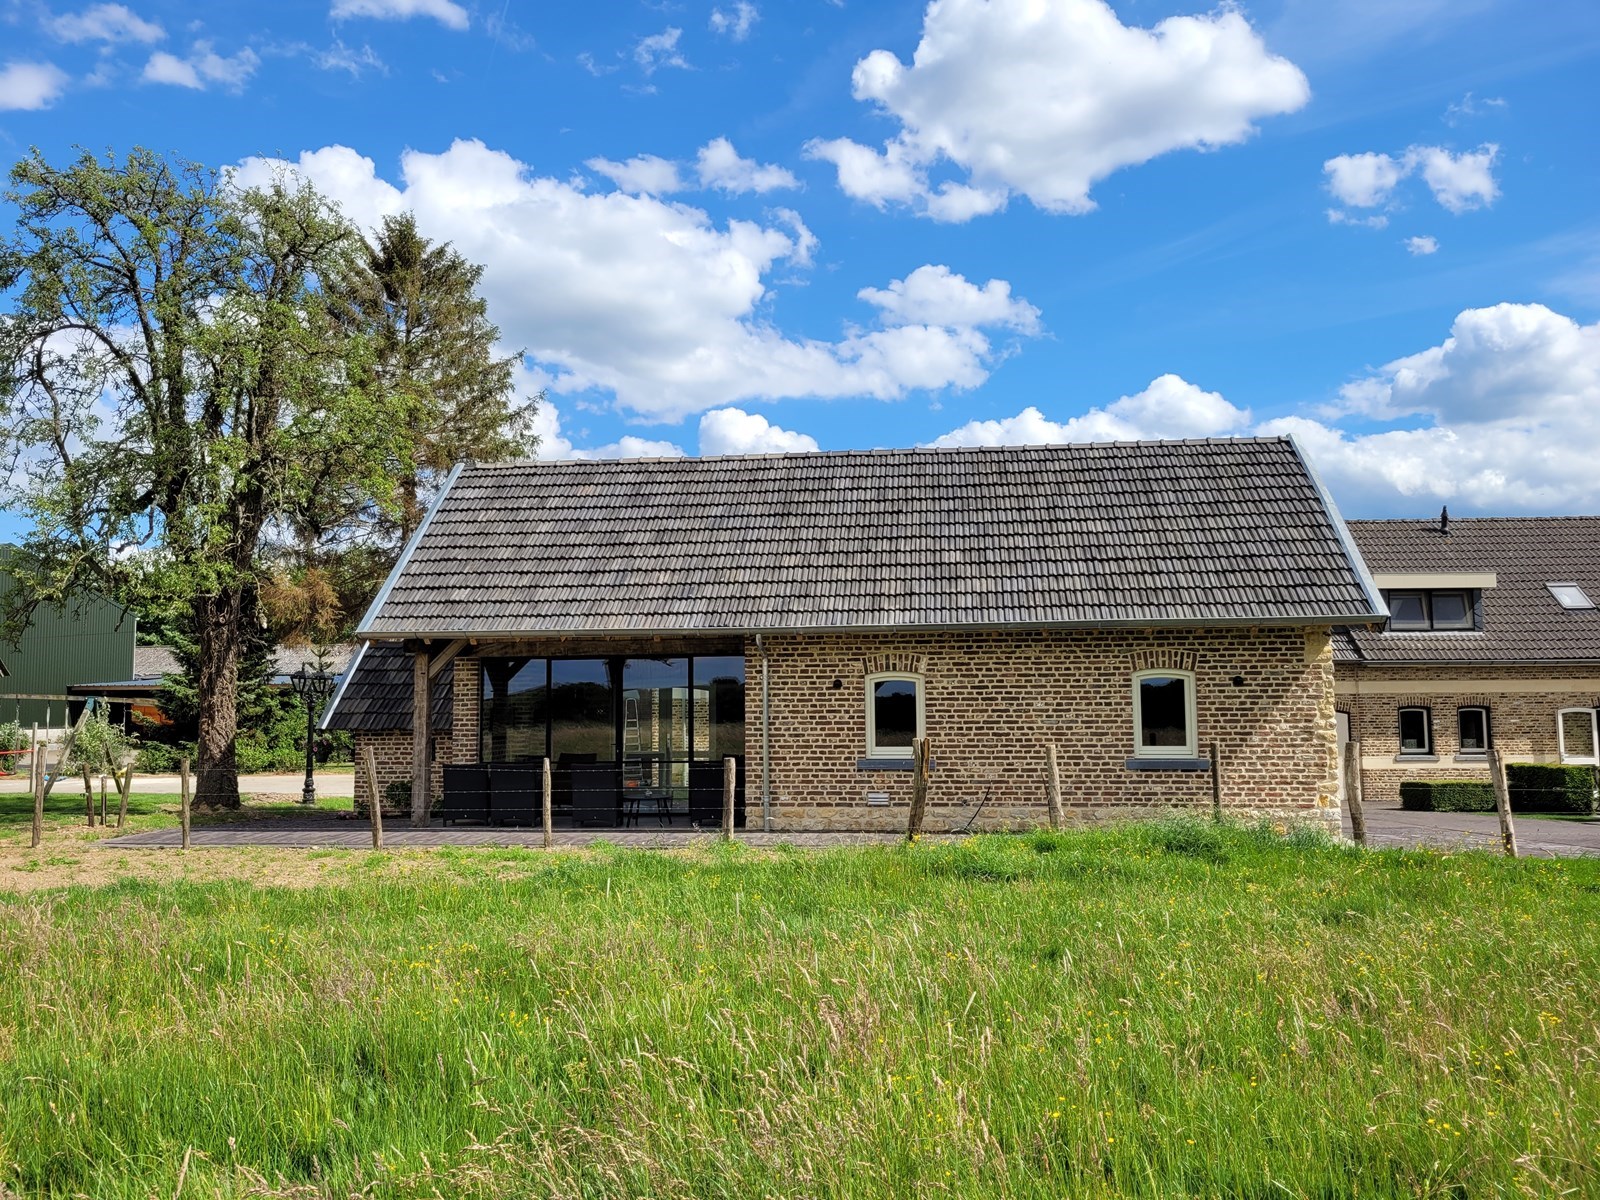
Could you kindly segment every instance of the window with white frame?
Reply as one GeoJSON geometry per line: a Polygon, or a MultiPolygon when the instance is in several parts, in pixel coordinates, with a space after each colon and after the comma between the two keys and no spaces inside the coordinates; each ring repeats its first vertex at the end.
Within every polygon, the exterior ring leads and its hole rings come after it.
{"type": "Polygon", "coordinates": [[[1425,707],[1401,707],[1398,712],[1399,751],[1402,756],[1417,755],[1432,755],[1433,749],[1431,723],[1431,711],[1425,707]]]}
{"type": "Polygon", "coordinates": [[[868,677],[866,684],[867,750],[869,757],[908,758],[912,756],[914,739],[924,737],[924,695],[923,682],[918,676],[881,674],[868,677]]]}
{"type": "Polygon", "coordinates": [[[1580,708],[1561,709],[1558,715],[1558,737],[1560,760],[1565,763],[1580,764],[1600,764],[1600,752],[1597,748],[1596,712],[1592,709],[1580,708]]]}
{"type": "Polygon", "coordinates": [[[1195,687],[1193,675],[1186,672],[1164,671],[1146,671],[1135,674],[1133,683],[1135,754],[1140,757],[1165,758],[1194,758],[1197,754],[1195,687]]]}
{"type": "Polygon", "coordinates": [[[1486,755],[1489,747],[1489,709],[1479,706],[1458,707],[1458,753],[1462,755],[1486,755]]]}

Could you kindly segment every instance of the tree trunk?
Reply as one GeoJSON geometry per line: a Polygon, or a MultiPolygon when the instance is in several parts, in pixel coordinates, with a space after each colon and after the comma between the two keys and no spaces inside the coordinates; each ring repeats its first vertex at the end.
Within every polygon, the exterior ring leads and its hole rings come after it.
{"type": "Polygon", "coordinates": [[[240,804],[236,755],[238,676],[241,647],[241,595],[237,589],[224,588],[214,595],[195,599],[195,612],[198,635],[198,676],[196,690],[199,713],[194,805],[203,807],[238,808],[240,804]]]}

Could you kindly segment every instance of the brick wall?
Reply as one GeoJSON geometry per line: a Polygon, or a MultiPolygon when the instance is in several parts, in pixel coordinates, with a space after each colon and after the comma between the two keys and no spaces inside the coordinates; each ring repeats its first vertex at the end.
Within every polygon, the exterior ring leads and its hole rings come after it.
{"type": "Polygon", "coordinates": [[[1457,713],[1459,707],[1488,707],[1492,742],[1507,762],[1558,762],[1557,719],[1560,708],[1600,708],[1600,669],[1592,665],[1521,666],[1517,665],[1412,665],[1342,666],[1337,670],[1336,706],[1350,716],[1350,736],[1361,740],[1364,798],[1373,803],[1399,803],[1399,786],[1404,780],[1460,779],[1489,781],[1486,759],[1459,756],[1457,713]],[[1427,758],[1399,758],[1398,709],[1415,705],[1432,711],[1434,754],[1427,758]]]}
{"type": "MultiPolygon", "coordinates": [[[[1208,771],[1132,771],[1125,765],[1134,750],[1132,676],[1137,670],[1177,667],[1195,671],[1200,751],[1214,740],[1220,747],[1223,804],[1233,813],[1338,819],[1331,651],[1325,634],[1300,630],[1169,632],[982,632],[872,635],[788,635],[766,638],[770,675],[774,828],[903,828],[912,785],[909,772],[859,770],[866,752],[865,677],[880,671],[913,671],[925,680],[926,728],[936,765],[928,792],[927,829],[962,828],[985,795],[989,799],[973,828],[1033,827],[1045,822],[1045,745],[1057,745],[1064,801],[1073,819],[1144,814],[1178,808],[1209,811],[1212,801],[1208,771]],[[869,792],[888,796],[888,805],[869,803],[869,792]]],[[[748,784],[753,823],[758,820],[761,785],[761,660],[752,645],[747,653],[748,784]]]]}
{"type": "MultiPolygon", "coordinates": [[[[379,790],[384,791],[391,782],[411,782],[412,748],[411,733],[407,731],[385,731],[375,733],[357,732],[354,736],[356,764],[354,795],[354,805],[357,813],[366,814],[370,793],[363,764],[366,746],[373,748],[379,790]]],[[[434,736],[434,755],[431,785],[436,798],[442,789],[442,765],[455,761],[452,736],[434,736]]],[[[410,816],[409,806],[402,812],[399,808],[386,802],[383,811],[385,815],[410,816]]]]}

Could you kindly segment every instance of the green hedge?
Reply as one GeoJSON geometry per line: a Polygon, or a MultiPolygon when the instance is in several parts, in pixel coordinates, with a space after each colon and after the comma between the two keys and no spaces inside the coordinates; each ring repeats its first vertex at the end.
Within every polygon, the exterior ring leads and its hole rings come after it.
{"type": "Polygon", "coordinates": [[[1595,797],[1596,777],[1595,767],[1568,765],[1511,763],[1505,767],[1512,811],[1536,813],[1562,813],[1595,814],[1597,810],[1595,797]]]}
{"type": "Polygon", "coordinates": [[[1493,812],[1496,808],[1494,791],[1491,783],[1480,781],[1452,780],[1405,781],[1399,786],[1402,809],[1414,811],[1466,812],[1493,812]]]}

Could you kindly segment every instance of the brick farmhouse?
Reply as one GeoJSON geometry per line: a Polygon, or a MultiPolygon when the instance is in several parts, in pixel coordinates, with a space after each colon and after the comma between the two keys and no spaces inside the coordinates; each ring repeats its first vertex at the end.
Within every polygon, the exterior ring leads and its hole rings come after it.
{"type": "Polygon", "coordinates": [[[1047,747],[1055,746],[1064,801],[1075,818],[1212,808],[1215,787],[1229,812],[1339,821],[1333,631],[1381,623],[1386,613],[1335,507],[1291,439],[1230,439],[1067,446],[823,453],[674,460],[467,465],[452,476],[357,631],[368,645],[342,685],[326,721],[376,750],[380,788],[393,803],[409,783],[414,820],[442,799],[445,818],[524,821],[545,761],[553,768],[558,820],[591,825],[702,820],[704,790],[720,790],[723,759],[736,760],[744,821],[774,830],[903,828],[912,787],[912,740],[926,737],[932,752],[926,828],[1017,828],[1046,819],[1047,747]]]}
{"type": "Polygon", "coordinates": [[[1512,762],[1596,764],[1596,712],[1600,704],[1600,517],[1447,519],[1440,520],[1353,520],[1348,526],[1392,613],[1385,628],[1343,630],[1335,636],[1336,687],[1341,739],[1359,738],[1365,796],[1382,803],[1397,803],[1402,781],[1436,779],[1489,781],[1488,747],[1512,762]]]}

